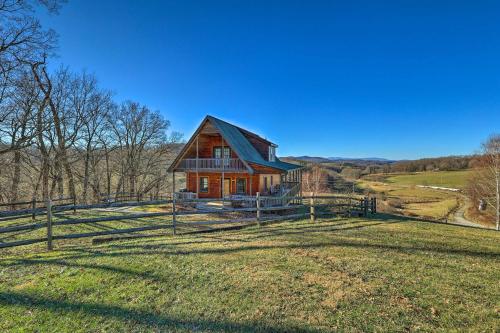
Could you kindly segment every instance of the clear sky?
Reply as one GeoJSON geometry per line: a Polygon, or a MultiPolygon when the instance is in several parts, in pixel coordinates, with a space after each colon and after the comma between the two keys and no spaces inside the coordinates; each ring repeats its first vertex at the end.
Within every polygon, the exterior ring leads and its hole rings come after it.
{"type": "Polygon", "coordinates": [[[173,129],[182,132],[187,139],[206,114],[211,114],[256,132],[279,144],[278,155],[342,156],[347,157],[380,157],[399,159],[473,153],[487,136],[500,130],[500,1],[253,1],[152,1],[70,0],[58,16],[43,17],[44,25],[55,29],[60,35],[59,58],[52,63],[63,63],[76,71],[84,69],[96,74],[102,87],[114,90],[117,101],[132,99],[158,110],[172,123],[173,129]]]}

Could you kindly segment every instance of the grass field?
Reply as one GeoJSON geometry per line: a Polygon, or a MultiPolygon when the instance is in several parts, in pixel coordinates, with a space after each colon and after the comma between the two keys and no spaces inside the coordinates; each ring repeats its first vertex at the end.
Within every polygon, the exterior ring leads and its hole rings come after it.
{"type": "Polygon", "coordinates": [[[466,185],[471,171],[467,170],[463,171],[450,171],[428,172],[423,172],[390,176],[387,177],[387,182],[398,185],[419,185],[434,186],[463,189],[466,185]]]}
{"type": "Polygon", "coordinates": [[[412,216],[416,216],[434,219],[445,219],[453,209],[457,207],[459,198],[457,194],[452,192],[423,188],[407,185],[397,185],[389,183],[377,182],[363,180],[359,182],[359,186],[370,190],[378,194],[380,198],[379,203],[379,210],[412,216]]]}
{"type": "Polygon", "coordinates": [[[390,212],[413,216],[418,216],[427,218],[444,220],[451,217],[449,215],[463,202],[463,198],[460,194],[449,191],[437,190],[429,188],[421,188],[416,185],[445,187],[463,189],[466,185],[471,171],[466,170],[464,171],[451,171],[425,172],[401,174],[379,174],[367,176],[359,181],[358,185],[363,188],[368,189],[378,194],[382,197],[381,204],[381,209],[390,212]]]}
{"type": "Polygon", "coordinates": [[[85,331],[132,332],[167,331],[187,332],[254,331],[318,332],[323,331],[499,331],[500,294],[498,290],[498,278],[500,274],[500,232],[413,221],[381,215],[373,219],[321,219],[314,225],[306,220],[280,223],[236,231],[199,235],[169,236],[111,243],[98,246],[65,247],[52,253],[40,252],[29,253],[30,247],[20,248],[0,257],[0,331],[79,332],[85,331]]]}

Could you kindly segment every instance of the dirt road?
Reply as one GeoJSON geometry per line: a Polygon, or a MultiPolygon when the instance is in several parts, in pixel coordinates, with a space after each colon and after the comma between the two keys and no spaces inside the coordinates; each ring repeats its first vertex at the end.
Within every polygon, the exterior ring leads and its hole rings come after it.
{"type": "Polygon", "coordinates": [[[467,226],[482,228],[490,228],[485,226],[478,223],[473,222],[465,218],[464,214],[465,212],[467,199],[463,196],[462,196],[460,201],[460,205],[458,209],[455,212],[453,216],[453,220],[449,223],[467,226]]]}

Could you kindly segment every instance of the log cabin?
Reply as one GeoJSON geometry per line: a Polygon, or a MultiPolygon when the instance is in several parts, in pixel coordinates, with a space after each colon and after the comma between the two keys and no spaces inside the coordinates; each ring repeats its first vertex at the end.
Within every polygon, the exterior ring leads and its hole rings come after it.
{"type": "Polygon", "coordinates": [[[301,195],[302,166],[282,161],[276,156],[277,145],[249,131],[212,116],[206,116],[197,129],[177,156],[167,171],[172,172],[174,185],[176,172],[184,172],[186,176],[186,188],[175,194],[181,198],[226,198],[246,196],[255,196],[258,191],[261,196],[289,197],[301,195]]]}

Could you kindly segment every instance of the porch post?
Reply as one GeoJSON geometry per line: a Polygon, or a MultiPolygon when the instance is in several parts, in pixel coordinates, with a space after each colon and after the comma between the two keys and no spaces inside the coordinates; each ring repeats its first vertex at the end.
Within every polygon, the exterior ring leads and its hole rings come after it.
{"type": "Polygon", "coordinates": [[[172,194],[175,194],[175,171],[173,171],[172,174],[172,194]]]}
{"type": "Polygon", "coordinates": [[[252,182],[253,176],[251,173],[249,176],[249,179],[250,177],[249,182],[250,189],[249,192],[250,196],[252,196],[252,182]]]}
{"type": "Polygon", "coordinates": [[[302,169],[300,169],[300,179],[299,188],[300,192],[300,196],[301,198],[303,194],[302,193],[302,169]]]}
{"type": "Polygon", "coordinates": [[[176,232],[176,205],[175,186],[175,171],[173,171],[172,174],[172,183],[173,181],[172,188],[172,219],[173,233],[175,236],[176,232]]]}
{"type": "Polygon", "coordinates": [[[196,138],[196,198],[199,198],[199,170],[198,172],[199,166],[199,142],[198,137],[199,139],[199,133],[196,138]]]}
{"type": "Polygon", "coordinates": [[[224,181],[225,183],[224,176],[224,140],[221,134],[221,154],[222,170],[221,189],[222,205],[224,208],[224,181]]]}

